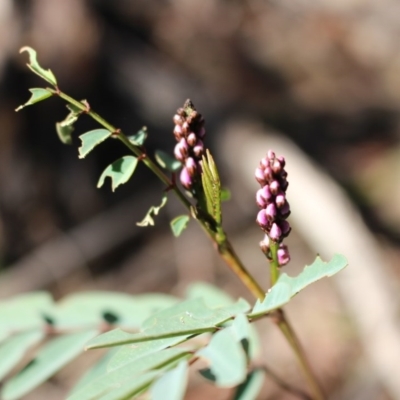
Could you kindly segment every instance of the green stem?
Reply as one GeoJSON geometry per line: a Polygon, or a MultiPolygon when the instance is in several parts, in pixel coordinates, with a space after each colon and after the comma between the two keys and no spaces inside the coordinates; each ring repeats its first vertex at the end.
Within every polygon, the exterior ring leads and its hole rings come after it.
{"type": "MultiPolygon", "coordinates": [[[[290,324],[283,310],[284,309],[278,309],[275,314],[275,318],[273,319],[285,337],[296,356],[299,366],[302,371],[315,400],[324,400],[325,396],[313,372],[307,357],[296,334],[290,324]]],[[[270,246],[271,258],[270,263],[271,287],[276,283],[279,278],[279,268],[280,268],[278,260],[277,253],[279,247],[279,243],[271,241],[270,246]]]]}
{"type": "Polygon", "coordinates": [[[270,280],[271,280],[270,284],[271,288],[276,283],[279,278],[279,264],[277,256],[277,252],[279,247],[279,243],[272,241],[270,241],[270,250],[272,258],[270,261],[270,280]]]}

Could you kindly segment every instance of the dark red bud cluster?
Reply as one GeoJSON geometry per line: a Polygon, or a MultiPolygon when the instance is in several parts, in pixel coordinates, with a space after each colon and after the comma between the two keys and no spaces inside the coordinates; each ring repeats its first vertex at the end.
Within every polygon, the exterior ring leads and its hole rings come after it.
{"type": "Polygon", "coordinates": [[[257,204],[261,210],[259,212],[257,216],[257,222],[265,233],[268,241],[265,239],[259,244],[265,254],[269,253],[269,240],[279,243],[278,258],[280,265],[285,265],[290,259],[289,253],[286,246],[281,243],[283,239],[289,235],[291,228],[289,224],[286,220],[290,213],[290,207],[286,197],[286,191],[288,186],[287,177],[287,173],[284,168],[285,166],[285,161],[284,157],[277,157],[273,151],[269,150],[266,157],[262,159],[258,168],[256,168],[255,174],[256,180],[260,183],[261,187],[256,194],[256,200],[257,204]]]}
{"type": "Polygon", "coordinates": [[[182,108],[179,108],[173,118],[175,125],[173,133],[177,141],[174,151],[175,158],[183,163],[183,167],[180,176],[181,183],[186,189],[190,190],[201,174],[201,159],[204,152],[204,147],[203,140],[205,136],[204,119],[200,113],[198,113],[191,101],[187,100],[182,108]]]}

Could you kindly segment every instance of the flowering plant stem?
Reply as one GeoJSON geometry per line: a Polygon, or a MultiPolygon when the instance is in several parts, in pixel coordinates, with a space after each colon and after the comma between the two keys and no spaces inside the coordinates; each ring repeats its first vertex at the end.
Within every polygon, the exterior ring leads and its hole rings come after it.
{"type": "MultiPolygon", "coordinates": [[[[175,183],[174,179],[170,179],[153,160],[148,157],[143,148],[132,143],[126,135],[95,112],[91,110],[88,104],[83,102],[78,101],[57,88],[55,89],[47,88],[53,95],[58,96],[84,113],[88,115],[97,122],[112,133],[112,137],[119,140],[136,156],[167,186],[167,190],[172,190],[183,204],[195,217],[209,238],[213,241],[218,252],[229,267],[257,299],[263,301],[265,297],[265,292],[254,278],[245,267],[235,252],[226,235],[219,225],[217,234],[210,228],[206,221],[197,217],[196,210],[175,183]]],[[[315,378],[299,341],[292,328],[288,322],[281,308],[275,314],[279,316],[276,320],[278,326],[286,338],[295,353],[301,368],[306,378],[315,400],[323,400],[324,396],[315,378]]],[[[271,275],[271,283],[274,285],[279,277],[279,266],[277,256],[278,244],[274,243],[271,247],[272,256],[273,258],[270,265],[271,275]]]]}

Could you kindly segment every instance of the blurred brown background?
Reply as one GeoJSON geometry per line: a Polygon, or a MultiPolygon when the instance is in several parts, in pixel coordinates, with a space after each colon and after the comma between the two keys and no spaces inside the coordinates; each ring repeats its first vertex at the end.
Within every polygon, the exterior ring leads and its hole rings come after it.
{"type": "MultiPolygon", "coordinates": [[[[226,204],[225,224],[238,251],[257,277],[267,282],[267,269],[257,244],[262,235],[254,223],[256,208],[253,196],[256,185],[251,175],[261,156],[274,142],[288,160],[289,179],[298,176],[297,185],[291,182],[294,232],[289,241],[293,260],[286,271],[296,273],[318,253],[329,257],[337,250],[349,257],[351,271],[362,273],[362,279],[350,273],[337,280],[322,281],[299,296],[287,309],[330,400],[400,399],[398,354],[400,343],[399,313],[400,165],[400,2],[393,0],[270,0],[169,0],[0,0],[0,298],[30,290],[49,289],[57,299],[75,290],[104,289],[130,292],[161,291],[182,295],[188,282],[199,279],[215,283],[235,296],[249,296],[216,256],[213,249],[194,224],[179,240],[172,239],[167,222],[183,210],[173,199],[157,219],[156,228],[139,229],[136,225],[149,206],[159,203],[162,185],[141,165],[132,180],[112,194],[107,185],[99,191],[96,187],[98,176],[107,165],[126,152],[117,142],[101,145],[83,161],[77,158],[78,135],[97,126],[91,119],[80,118],[72,147],[62,146],[55,133],[55,123],[65,118],[65,105],[56,98],[15,113],[14,109],[29,98],[28,88],[44,84],[25,67],[26,54],[19,55],[17,50],[25,44],[37,49],[41,65],[54,71],[62,90],[79,99],[87,98],[93,109],[130,135],[146,124],[149,131],[148,152],[173,150],[172,114],[189,97],[206,119],[207,144],[219,162],[223,179],[233,192],[232,202],[226,204]]],[[[259,323],[264,349],[260,360],[298,387],[305,386],[286,344],[268,321],[259,323]]],[[[31,395],[30,399],[61,399],[76,378],[76,369],[67,369],[31,395]]],[[[188,399],[229,399],[230,391],[214,389],[195,376],[188,389],[188,399]]],[[[259,399],[295,399],[269,378],[259,399]]]]}

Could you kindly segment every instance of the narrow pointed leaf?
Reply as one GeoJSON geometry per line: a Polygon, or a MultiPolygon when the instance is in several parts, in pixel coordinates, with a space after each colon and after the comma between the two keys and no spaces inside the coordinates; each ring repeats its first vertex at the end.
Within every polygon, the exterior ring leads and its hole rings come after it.
{"type": "Polygon", "coordinates": [[[141,227],[148,226],[154,226],[155,222],[153,217],[158,215],[159,211],[164,207],[167,202],[167,195],[164,195],[162,199],[161,204],[158,206],[154,206],[150,207],[143,220],[142,221],[137,223],[136,225],[141,227]]]}
{"type": "Polygon", "coordinates": [[[31,331],[19,334],[5,341],[0,347],[0,380],[2,380],[6,374],[10,371],[21,361],[28,349],[38,343],[43,339],[44,335],[43,331],[37,330],[35,331],[31,331]]]}
{"type": "Polygon", "coordinates": [[[173,219],[170,224],[173,234],[175,237],[179,237],[184,230],[185,230],[190,219],[190,217],[186,215],[182,215],[173,219]]]}
{"type": "Polygon", "coordinates": [[[137,157],[131,156],[124,156],[111,164],[105,169],[99,179],[97,186],[99,188],[103,185],[106,178],[109,177],[111,178],[112,187],[112,191],[115,191],[116,188],[122,184],[126,183],[130,179],[134,172],[138,163],[137,157]]]}
{"type": "Polygon", "coordinates": [[[78,137],[81,139],[82,143],[81,147],[78,149],[79,153],[79,159],[85,158],[87,154],[91,151],[98,145],[111,136],[111,132],[105,129],[97,129],[88,132],[78,137]]]}
{"type": "Polygon", "coordinates": [[[157,150],[155,153],[155,158],[158,164],[163,168],[168,170],[172,172],[176,172],[177,171],[182,167],[182,163],[171,156],[167,153],[161,150],[157,150]]]}
{"type": "Polygon", "coordinates": [[[232,331],[227,328],[214,334],[208,346],[200,350],[196,354],[206,359],[210,364],[208,370],[202,371],[202,375],[208,379],[213,381],[218,387],[230,387],[235,386],[243,382],[246,378],[247,366],[246,356],[240,344],[235,338],[232,331]]]}
{"type": "Polygon", "coordinates": [[[312,265],[306,267],[297,277],[291,277],[284,273],[279,278],[275,285],[270,290],[263,301],[257,301],[250,316],[254,316],[266,313],[278,308],[289,302],[292,297],[312,283],[324,277],[330,277],[346,267],[347,261],[345,257],[341,255],[336,255],[327,263],[322,261],[318,256],[312,265]]]}
{"type": "Polygon", "coordinates": [[[16,375],[5,383],[1,392],[3,400],[15,400],[20,398],[38,386],[52,376],[81,353],[82,353],[85,343],[96,335],[98,331],[91,331],[81,332],[62,336],[55,339],[43,347],[37,357],[16,375]]]}
{"type": "Polygon", "coordinates": [[[24,52],[28,52],[30,61],[29,64],[27,64],[30,69],[35,73],[51,84],[55,86],[58,84],[54,75],[50,69],[46,70],[42,68],[39,64],[37,60],[37,52],[33,49],[30,47],[26,46],[20,49],[20,53],[24,52]]]}
{"type": "Polygon", "coordinates": [[[142,146],[144,143],[148,135],[147,131],[147,127],[144,127],[140,130],[134,135],[129,136],[128,138],[131,143],[137,146],[142,146]]]}
{"type": "Polygon", "coordinates": [[[183,361],[182,360],[176,368],[166,373],[159,379],[155,382],[150,391],[152,400],[183,400],[185,393],[187,384],[188,374],[188,367],[187,362],[183,361]]]}
{"type": "Polygon", "coordinates": [[[265,379],[265,375],[264,371],[260,369],[256,369],[248,375],[246,381],[239,385],[236,390],[234,395],[233,400],[255,400],[261,390],[263,383],[265,379]]]}
{"type": "Polygon", "coordinates": [[[33,89],[29,89],[29,90],[32,94],[29,100],[24,104],[18,107],[15,111],[18,111],[22,109],[27,106],[32,105],[39,102],[44,100],[52,96],[52,94],[49,90],[41,88],[31,88],[33,89]]]}

